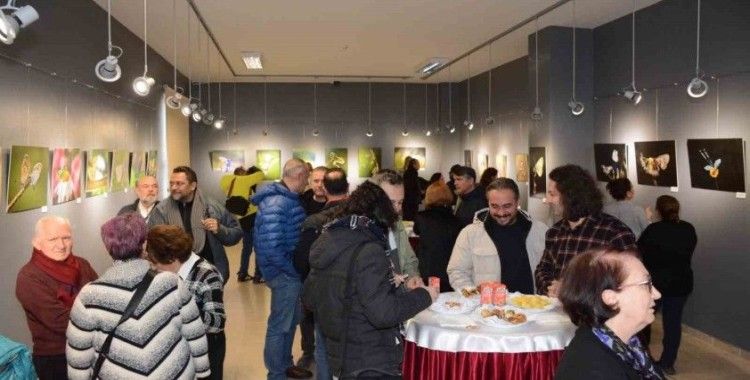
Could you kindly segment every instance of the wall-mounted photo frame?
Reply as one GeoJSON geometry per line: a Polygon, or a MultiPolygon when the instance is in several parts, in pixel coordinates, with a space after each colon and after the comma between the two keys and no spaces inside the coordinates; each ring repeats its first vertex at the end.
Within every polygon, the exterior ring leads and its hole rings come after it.
{"type": "Polygon", "coordinates": [[[678,187],[675,150],[675,140],[665,140],[663,141],[647,141],[634,143],[635,152],[637,183],[641,185],[665,187],[678,187]]]}
{"type": "Polygon", "coordinates": [[[528,155],[526,154],[516,154],[515,157],[516,179],[517,182],[529,182],[529,176],[528,155]]]}
{"type": "Polygon", "coordinates": [[[330,148],[326,150],[326,166],[330,168],[341,168],[344,172],[348,172],[348,148],[330,148]]]}
{"type": "Polygon", "coordinates": [[[275,150],[256,150],[256,165],[265,175],[265,180],[279,180],[281,177],[281,151],[277,149],[275,150]]]}
{"type": "Polygon", "coordinates": [[[110,151],[102,149],[94,149],[86,152],[85,188],[85,193],[87,197],[94,197],[109,192],[111,165],[110,151]]]}
{"type": "Polygon", "coordinates": [[[110,192],[114,193],[123,191],[129,186],[129,165],[130,153],[125,150],[114,150],[112,153],[112,160],[111,181],[110,192]]]}
{"type": "Polygon", "coordinates": [[[382,163],[382,152],[380,147],[360,147],[358,151],[358,173],[360,178],[367,178],[371,177],[380,170],[382,163]]]}
{"type": "Polygon", "coordinates": [[[47,205],[50,153],[48,147],[22,146],[12,146],[10,154],[7,188],[6,192],[7,198],[6,212],[13,213],[40,208],[47,205]]]}
{"type": "Polygon", "coordinates": [[[546,194],[546,151],[545,147],[530,147],[529,156],[529,170],[530,180],[529,193],[531,197],[537,194],[546,194]]]}
{"type": "Polygon", "coordinates": [[[627,178],[627,146],[624,144],[594,144],[595,164],[595,169],[596,177],[598,181],[608,182],[615,179],[622,178],[627,178]]]}
{"type": "Polygon", "coordinates": [[[743,140],[738,138],[729,139],[688,139],[687,143],[691,182],[691,187],[713,190],[735,192],[745,192],[744,167],[743,140]]]}
{"type": "Polygon", "coordinates": [[[401,171],[405,170],[405,161],[406,157],[411,157],[419,162],[420,166],[420,170],[424,170],[426,167],[426,147],[395,147],[394,150],[394,170],[401,171]]]}
{"type": "Polygon", "coordinates": [[[244,150],[215,150],[209,152],[212,171],[216,171],[224,173],[232,173],[236,168],[245,166],[245,154],[244,150]]]}
{"type": "Polygon", "coordinates": [[[83,154],[80,149],[55,148],[52,152],[52,163],[50,173],[50,184],[52,204],[56,205],[79,199],[81,196],[81,176],[83,165],[83,154]]]}

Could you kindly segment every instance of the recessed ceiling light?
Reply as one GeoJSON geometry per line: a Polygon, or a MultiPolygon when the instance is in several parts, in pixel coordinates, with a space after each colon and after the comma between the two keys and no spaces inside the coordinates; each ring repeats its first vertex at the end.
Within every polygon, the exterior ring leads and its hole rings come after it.
{"type": "Polygon", "coordinates": [[[245,64],[247,69],[252,70],[262,70],[263,68],[261,58],[262,54],[258,52],[242,52],[242,58],[245,64]]]}

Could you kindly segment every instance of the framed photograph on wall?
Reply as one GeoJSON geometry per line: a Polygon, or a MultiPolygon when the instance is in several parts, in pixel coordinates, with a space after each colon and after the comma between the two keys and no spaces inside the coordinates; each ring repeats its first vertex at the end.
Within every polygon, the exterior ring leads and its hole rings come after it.
{"type": "Polygon", "coordinates": [[[546,192],[546,152],[545,147],[530,147],[529,156],[529,168],[530,180],[529,193],[531,197],[537,194],[542,194],[543,197],[546,192]]]}
{"type": "Polygon", "coordinates": [[[52,204],[55,205],[75,200],[81,197],[81,176],[83,165],[83,155],[80,149],[55,148],[52,152],[52,164],[50,174],[50,179],[51,183],[50,187],[52,194],[52,204]]]}
{"type": "Polygon", "coordinates": [[[667,187],[674,187],[678,186],[675,153],[675,140],[666,140],[664,141],[656,141],[634,142],[635,149],[637,182],[641,185],[667,187]]]}
{"type": "Polygon", "coordinates": [[[146,174],[152,176],[156,177],[157,175],[157,171],[158,165],[157,167],[158,152],[155,150],[150,150],[152,151],[148,151],[147,157],[146,168],[146,174]]]}
{"type": "Polygon", "coordinates": [[[124,150],[115,150],[112,154],[112,160],[111,183],[110,192],[122,192],[128,187],[129,181],[129,161],[130,155],[128,151],[124,150]]]}
{"type": "Polygon", "coordinates": [[[529,172],[528,159],[528,155],[524,154],[516,154],[515,157],[516,179],[517,182],[529,182],[529,172]]]}
{"type": "Polygon", "coordinates": [[[595,164],[595,171],[597,180],[605,182],[620,178],[627,178],[627,146],[624,144],[594,144],[595,164]]]}
{"type": "Polygon", "coordinates": [[[471,167],[473,167],[473,162],[472,160],[473,154],[472,150],[464,150],[464,166],[471,167]]]}
{"type": "Polygon", "coordinates": [[[497,154],[496,157],[496,167],[498,171],[498,177],[507,177],[507,155],[501,154],[497,154]]]}
{"type": "Polygon", "coordinates": [[[136,151],[131,153],[130,172],[130,186],[135,187],[137,180],[142,176],[146,174],[146,152],[140,151],[136,151]]]}
{"type": "Polygon", "coordinates": [[[326,150],[326,166],[330,168],[339,168],[345,171],[343,172],[348,172],[348,148],[331,148],[326,150]]]}
{"type": "Polygon", "coordinates": [[[218,171],[224,173],[232,173],[236,168],[245,166],[245,154],[244,150],[217,150],[209,152],[212,171],[218,171]]]}
{"type": "Polygon", "coordinates": [[[6,212],[12,213],[40,208],[47,205],[50,153],[48,147],[20,146],[12,146],[10,154],[7,188],[6,192],[7,198],[6,212]]]}
{"type": "Polygon", "coordinates": [[[275,150],[256,150],[256,165],[265,175],[265,180],[277,180],[281,178],[281,151],[277,149],[275,150]]]}
{"type": "Polygon", "coordinates": [[[109,191],[111,166],[110,151],[102,149],[94,149],[86,152],[85,193],[87,197],[92,197],[101,195],[109,191]]]}
{"type": "Polygon", "coordinates": [[[359,178],[367,178],[371,177],[381,169],[382,155],[381,148],[375,147],[360,147],[358,151],[358,160],[359,178]]]}
{"type": "Polygon", "coordinates": [[[687,143],[691,182],[691,187],[713,190],[735,192],[745,192],[743,143],[743,139],[688,139],[687,143]]]}
{"type": "Polygon", "coordinates": [[[394,169],[398,171],[402,171],[406,168],[404,166],[406,157],[411,157],[419,161],[420,166],[420,170],[424,170],[426,166],[426,147],[395,147],[394,150],[394,169]]]}
{"type": "Polygon", "coordinates": [[[306,149],[294,149],[292,152],[292,157],[303,161],[310,164],[314,167],[316,167],[316,154],[314,151],[306,149]]]}

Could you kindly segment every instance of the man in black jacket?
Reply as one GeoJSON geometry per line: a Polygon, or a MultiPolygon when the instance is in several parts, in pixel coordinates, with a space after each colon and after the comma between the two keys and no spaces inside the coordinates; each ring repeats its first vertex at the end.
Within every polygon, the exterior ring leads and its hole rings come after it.
{"type": "Polygon", "coordinates": [[[156,178],[148,175],[139,177],[136,183],[135,189],[136,195],[139,197],[134,202],[121,208],[117,215],[136,212],[140,214],[147,223],[156,205],[159,203],[158,198],[158,184],[156,178]]]}
{"type": "MultiPolygon", "coordinates": [[[[334,168],[326,171],[322,183],[327,201],[322,210],[307,217],[303,223],[299,242],[294,253],[294,264],[303,284],[309,272],[309,255],[311,246],[320,235],[324,225],[333,220],[334,216],[348,196],[348,185],[346,173],[341,168],[334,168]]],[[[314,357],[318,379],[330,379],[326,357],[325,347],[316,330],[312,311],[303,307],[303,316],[300,322],[302,354],[296,365],[303,368],[309,369],[314,357]]]]}
{"type": "Polygon", "coordinates": [[[453,172],[452,176],[459,199],[455,214],[459,219],[464,227],[472,223],[476,212],[488,207],[488,205],[484,190],[476,185],[476,173],[474,169],[469,167],[463,166],[453,172]]]}

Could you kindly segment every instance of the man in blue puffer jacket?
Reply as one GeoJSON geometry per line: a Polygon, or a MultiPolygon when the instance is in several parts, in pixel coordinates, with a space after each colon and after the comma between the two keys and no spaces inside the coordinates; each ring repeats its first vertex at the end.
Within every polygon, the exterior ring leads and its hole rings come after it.
{"type": "Polygon", "coordinates": [[[304,162],[298,159],[291,159],[284,164],[282,181],[260,189],[251,199],[258,207],[254,230],[254,247],[262,275],[271,291],[271,310],[268,320],[264,351],[264,360],[268,373],[268,379],[305,378],[311,377],[312,373],[305,369],[293,366],[291,349],[295,331],[301,313],[299,299],[302,285],[299,275],[293,265],[293,254],[299,240],[301,225],[306,216],[298,196],[304,189],[308,180],[309,172],[304,162]]]}

